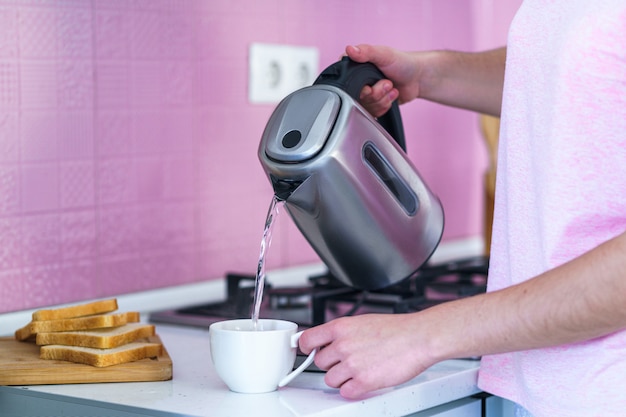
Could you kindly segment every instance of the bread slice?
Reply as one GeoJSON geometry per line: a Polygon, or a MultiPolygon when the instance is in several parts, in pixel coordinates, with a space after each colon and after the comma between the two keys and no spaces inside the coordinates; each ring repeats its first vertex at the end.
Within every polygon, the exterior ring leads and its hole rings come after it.
{"type": "Polygon", "coordinates": [[[78,346],[104,349],[117,347],[129,343],[133,342],[141,338],[149,337],[155,335],[155,325],[136,323],[129,323],[118,327],[60,332],[51,332],[39,333],[35,336],[37,345],[57,345],[78,346]]]}
{"type": "Polygon", "coordinates": [[[108,349],[98,349],[85,347],[54,345],[42,346],[40,349],[40,358],[43,359],[68,361],[76,363],[80,363],[98,367],[106,367],[123,363],[132,362],[147,358],[158,357],[162,352],[162,346],[160,343],[138,342],[134,342],[119,347],[108,349]]]}
{"type": "Polygon", "coordinates": [[[24,341],[34,338],[37,333],[82,330],[120,326],[132,322],[139,322],[140,318],[139,312],[127,312],[115,314],[105,314],[82,317],[54,320],[32,321],[22,328],[18,329],[15,333],[15,339],[24,341]]]}
{"type": "Polygon", "coordinates": [[[36,311],[32,314],[32,321],[55,320],[80,317],[98,314],[109,313],[118,309],[117,299],[108,299],[77,305],[54,309],[44,309],[36,311]]]}

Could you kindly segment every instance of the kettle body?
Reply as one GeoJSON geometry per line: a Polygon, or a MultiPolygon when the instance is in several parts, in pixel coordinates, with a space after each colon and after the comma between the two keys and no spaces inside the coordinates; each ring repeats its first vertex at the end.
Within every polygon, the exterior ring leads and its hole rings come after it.
{"type": "MultiPolygon", "coordinates": [[[[286,208],[296,225],[326,265],[332,275],[350,287],[368,290],[379,289],[396,283],[412,275],[427,261],[436,248],[443,234],[444,214],[440,202],[426,185],[402,148],[403,141],[398,141],[352,97],[364,86],[358,83],[351,93],[341,86],[318,82],[288,95],[274,110],[262,135],[258,156],[278,198],[285,201],[286,208]]],[[[393,128],[402,133],[401,125],[393,128]]]]}

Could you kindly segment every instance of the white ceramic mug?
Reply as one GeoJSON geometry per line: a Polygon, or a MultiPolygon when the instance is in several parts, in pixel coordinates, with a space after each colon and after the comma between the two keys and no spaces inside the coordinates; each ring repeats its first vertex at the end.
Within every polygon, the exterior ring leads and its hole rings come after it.
{"type": "Polygon", "coordinates": [[[289,321],[270,319],[258,319],[256,330],[251,319],[237,319],[217,322],[210,325],[209,330],[211,357],[217,373],[220,377],[232,391],[242,393],[261,393],[274,391],[278,388],[287,384],[311,364],[315,355],[315,349],[297,369],[292,371],[295,361],[299,339],[302,332],[297,332],[297,324],[289,321]]]}

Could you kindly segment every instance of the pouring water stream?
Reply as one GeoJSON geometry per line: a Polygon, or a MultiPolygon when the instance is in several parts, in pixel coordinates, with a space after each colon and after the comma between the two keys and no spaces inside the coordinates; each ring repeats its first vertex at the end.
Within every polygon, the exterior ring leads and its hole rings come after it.
{"type": "Polygon", "coordinates": [[[253,330],[257,330],[261,304],[262,304],[263,293],[265,281],[265,263],[267,251],[271,245],[272,235],[275,219],[279,212],[279,208],[283,203],[275,194],[271,201],[267,214],[262,238],[260,248],[260,253],[257,267],[252,315],[253,330]]]}

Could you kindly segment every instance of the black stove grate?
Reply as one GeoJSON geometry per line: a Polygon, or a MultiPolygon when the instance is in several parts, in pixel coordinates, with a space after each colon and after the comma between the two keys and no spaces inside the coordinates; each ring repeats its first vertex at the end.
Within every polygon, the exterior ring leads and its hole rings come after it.
{"type": "MultiPolygon", "coordinates": [[[[485,256],[479,256],[423,267],[412,276],[398,283],[380,290],[366,291],[356,289],[346,286],[328,273],[310,277],[308,285],[297,287],[281,287],[273,288],[270,284],[266,284],[264,299],[260,314],[262,318],[281,318],[297,322],[303,328],[323,323],[337,317],[349,315],[377,312],[388,313],[407,313],[421,310],[446,301],[478,294],[485,291],[489,259],[485,256]]],[[[151,315],[151,321],[206,326],[215,321],[224,319],[250,317],[254,294],[255,275],[229,273],[226,277],[227,295],[224,301],[195,306],[151,315]]],[[[269,274],[266,282],[271,280],[269,274]]]]}

